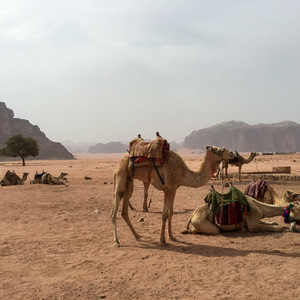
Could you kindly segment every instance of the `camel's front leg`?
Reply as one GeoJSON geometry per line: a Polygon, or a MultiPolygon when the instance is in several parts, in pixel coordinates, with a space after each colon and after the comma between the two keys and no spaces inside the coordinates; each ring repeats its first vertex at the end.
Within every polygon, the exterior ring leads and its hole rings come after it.
{"type": "Polygon", "coordinates": [[[239,177],[239,181],[241,181],[241,170],[242,166],[239,166],[238,177],[239,177]]]}
{"type": "MultiPolygon", "coordinates": [[[[246,216],[245,217],[247,223],[248,231],[251,232],[280,232],[284,230],[285,229],[277,225],[269,224],[262,222],[261,221],[261,220],[254,216],[253,218],[253,213],[252,211],[252,215],[246,216]]],[[[252,210],[252,207],[251,208],[252,210]]]]}
{"type": "Polygon", "coordinates": [[[164,205],[162,215],[162,227],[161,232],[159,245],[161,246],[165,246],[167,245],[165,237],[165,232],[166,222],[168,219],[168,231],[169,237],[174,239],[171,228],[171,219],[169,213],[173,214],[173,209],[169,209],[171,208],[171,203],[174,202],[174,198],[175,196],[176,190],[166,190],[164,194],[164,205]]]}
{"type": "Polygon", "coordinates": [[[171,225],[173,214],[174,199],[175,199],[176,190],[175,189],[170,197],[170,200],[168,204],[169,208],[168,213],[168,235],[169,239],[173,241],[177,241],[177,239],[173,236],[172,231],[172,225],[171,225]]]}
{"type": "Polygon", "coordinates": [[[228,166],[229,165],[225,166],[225,178],[229,179],[228,172],[228,166]]]}

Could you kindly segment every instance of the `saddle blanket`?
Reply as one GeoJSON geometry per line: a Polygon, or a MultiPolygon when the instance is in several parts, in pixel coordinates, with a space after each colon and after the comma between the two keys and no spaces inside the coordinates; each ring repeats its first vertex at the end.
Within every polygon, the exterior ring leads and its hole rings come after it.
{"type": "Polygon", "coordinates": [[[256,199],[261,198],[263,197],[269,185],[267,182],[262,179],[261,179],[257,181],[258,182],[253,181],[247,186],[244,192],[244,194],[256,199]]]}
{"type": "Polygon", "coordinates": [[[141,138],[139,134],[138,138],[133,139],[130,143],[129,146],[129,157],[143,157],[148,158],[163,159],[166,150],[169,150],[169,144],[166,139],[164,139],[160,136],[158,135],[155,139],[150,142],[146,142],[143,138],[141,138]]]}
{"type": "Polygon", "coordinates": [[[219,193],[213,189],[205,198],[205,202],[207,202],[214,216],[215,223],[220,229],[225,231],[240,230],[242,226],[243,222],[243,213],[250,213],[250,207],[244,194],[235,187],[231,187],[227,193],[223,194],[219,193]]]}

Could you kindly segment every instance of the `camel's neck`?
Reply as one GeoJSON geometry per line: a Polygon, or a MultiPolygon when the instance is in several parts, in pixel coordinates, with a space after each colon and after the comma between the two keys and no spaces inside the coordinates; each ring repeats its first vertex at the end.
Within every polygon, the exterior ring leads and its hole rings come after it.
{"type": "Polygon", "coordinates": [[[254,155],[250,155],[246,160],[245,158],[244,164],[250,163],[254,158],[255,156],[254,155]]]}
{"type": "Polygon", "coordinates": [[[205,154],[203,158],[202,163],[199,170],[197,171],[193,171],[189,169],[187,169],[184,176],[183,176],[181,185],[195,188],[200,187],[206,184],[211,178],[214,174],[218,170],[221,159],[216,159],[215,154],[213,158],[211,154],[205,154]]]}

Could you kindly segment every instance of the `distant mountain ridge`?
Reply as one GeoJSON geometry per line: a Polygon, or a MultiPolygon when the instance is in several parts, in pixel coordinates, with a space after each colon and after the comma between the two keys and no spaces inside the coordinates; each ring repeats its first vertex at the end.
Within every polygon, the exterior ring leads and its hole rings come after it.
{"type": "Polygon", "coordinates": [[[94,153],[92,154],[99,153],[125,153],[128,148],[129,147],[125,145],[120,142],[109,142],[111,143],[102,144],[104,143],[99,143],[93,146],[90,146],[88,150],[89,153],[94,153]]]}
{"type": "Polygon", "coordinates": [[[272,124],[264,124],[250,125],[241,121],[230,121],[228,122],[223,122],[210,127],[194,131],[190,135],[186,137],[183,144],[184,148],[197,149],[204,149],[208,145],[214,145],[220,147],[225,147],[234,150],[244,152],[254,151],[261,152],[300,152],[300,125],[292,121],[284,121],[272,124]]]}
{"type": "MultiPolygon", "coordinates": [[[[252,151],[261,152],[300,152],[300,125],[292,121],[283,121],[278,123],[268,124],[263,123],[254,125],[250,125],[242,121],[230,121],[216,124],[210,127],[204,128],[193,132],[185,138],[184,142],[178,143],[174,141],[170,142],[170,148],[175,151],[182,148],[197,149],[205,150],[207,145],[214,145],[220,147],[224,147],[241,152],[248,152],[252,151]]],[[[88,153],[124,153],[128,148],[130,143],[112,142],[106,144],[93,142],[86,143],[82,142],[75,145],[71,141],[67,141],[63,144],[70,152],[75,153],[83,152],[88,153]]]]}
{"type": "MultiPolygon", "coordinates": [[[[39,147],[39,156],[32,158],[29,157],[28,159],[74,159],[74,156],[60,143],[49,140],[44,133],[40,130],[38,126],[32,125],[29,121],[24,119],[14,118],[14,113],[12,109],[7,108],[5,102],[0,102],[0,148],[4,147],[7,140],[14,135],[23,135],[23,137],[30,137],[34,138],[37,142],[39,147]]],[[[11,160],[13,158],[2,157],[0,155],[0,161],[11,160]]]]}

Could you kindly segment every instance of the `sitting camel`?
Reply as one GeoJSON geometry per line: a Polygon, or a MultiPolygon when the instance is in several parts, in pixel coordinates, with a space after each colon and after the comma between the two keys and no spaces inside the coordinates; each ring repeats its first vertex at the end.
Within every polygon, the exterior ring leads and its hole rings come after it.
{"type": "Polygon", "coordinates": [[[259,201],[265,203],[270,204],[281,205],[285,205],[285,206],[289,204],[294,206],[293,210],[289,212],[291,214],[285,220],[286,223],[290,223],[290,231],[296,232],[296,225],[300,223],[300,221],[294,220],[297,218],[293,215],[300,209],[299,203],[300,205],[300,195],[291,190],[286,191],[282,198],[278,196],[278,195],[275,191],[272,186],[271,186],[266,182],[262,179],[256,181],[253,180],[245,189],[244,194],[254,198],[259,201]]]}
{"type": "Polygon", "coordinates": [[[5,175],[0,182],[1,186],[21,185],[23,184],[27,178],[29,173],[23,173],[23,175],[21,179],[14,171],[12,172],[11,172],[8,170],[5,175]]]}
{"type": "Polygon", "coordinates": [[[234,156],[233,152],[225,148],[220,148],[213,146],[208,146],[205,154],[202,160],[202,164],[197,172],[189,169],[183,160],[176,152],[169,150],[166,151],[164,163],[156,168],[152,168],[149,174],[149,166],[142,166],[135,169],[133,176],[130,164],[130,159],[128,155],[125,155],[114,171],[114,187],[113,202],[111,214],[111,218],[113,223],[114,233],[114,245],[120,246],[117,235],[117,229],[116,224],[118,207],[123,198],[122,216],[131,230],[137,241],[140,237],[131,224],[128,213],[129,200],[132,195],[134,186],[132,181],[135,179],[150,183],[157,189],[164,191],[164,205],[162,215],[162,223],[159,246],[167,245],[165,238],[165,233],[166,223],[168,220],[168,235],[171,240],[176,241],[172,233],[171,224],[173,213],[174,200],[177,188],[181,186],[186,186],[196,188],[205,185],[211,178],[214,173],[218,170],[220,162],[225,159],[232,159],[234,156]],[[157,173],[155,169],[159,170],[157,173]]]}
{"type": "Polygon", "coordinates": [[[38,183],[42,184],[61,185],[66,185],[64,181],[64,177],[68,175],[68,173],[61,172],[61,174],[57,177],[53,176],[49,173],[43,171],[41,174],[36,173],[33,180],[30,181],[31,184],[38,184],[38,183]]]}
{"type": "MultiPolygon", "coordinates": [[[[243,214],[242,227],[243,230],[247,230],[250,232],[264,232],[268,231],[273,232],[279,232],[284,230],[284,228],[279,227],[277,223],[273,222],[267,222],[260,220],[267,217],[281,216],[285,213],[286,205],[281,206],[266,204],[261,202],[254,199],[249,196],[245,195],[247,201],[250,208],[249,212],[243,214]]],[[[182,233],[194,233],[215,234],[219,234],[221,230],[225,230],[227,229],[215,222],[215,218],[210,209],[208,204],[204,204],[196,209],[192,214],[188,220],[186,228],[182,233]]],[[[291,216],[296,220],[300,220],[300,211],[299,206],[294,206],[290,208],[291,216]]]]}
{"type": "Polygon", "coordinates": [[[269,204],[283,205],[289,203],[294,203],[299,204],[300,202],[300,194],[298,194],[291,190],[287,190],[284,195],[283,197],[279,197],[279,196],[275,191],[272,186],[262,179],[257,180],[259,181],[252,180],[252,181],[246,188],[244,192],[244,194],[249,196],[259,201],[264,203],[269,204]]]}
{"type": "Polygon", "coordinates": [[[233,159],[225,160],[222,161],[221,167],[218,173],[223,173],[223,169],[225,169],[225,177],[229,179],[228,172],[228,167],[230,163],[232,166],[236,166],[239,168],[238,173],[239,180],[241,181],[241,171],[242,165],[250,163],[257,155],[260,155],[256,152],[251,152],[248,158],[247,159],[243,157],[236,151],[235,152],[235,156],[233,159]]]}

